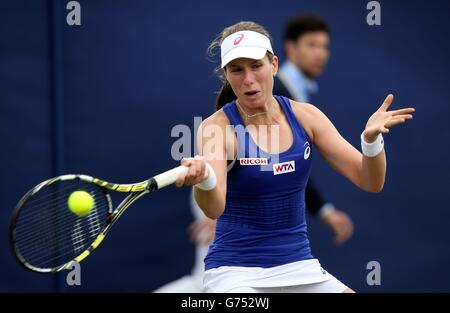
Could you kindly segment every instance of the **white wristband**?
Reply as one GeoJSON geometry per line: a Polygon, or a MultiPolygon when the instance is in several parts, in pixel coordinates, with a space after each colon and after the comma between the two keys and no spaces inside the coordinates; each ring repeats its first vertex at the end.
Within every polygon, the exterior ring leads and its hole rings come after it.
{"type": "Polygon", "coordinates": [[[200,183],[199,183],[194,186],[202,190],[208,191],[213,189],[214,188],[215,188],[217,180],[216,177],[214,170],[210,164],[206,163],[206,167],[208,168],[209,174],[208,178],[200,183]]]}
{"type": "Polygon", "coordinates": [[[367,143],[364,139],[364,130],[361,135],[361,146],[363,155],[367,156],[368,157],[374,157],[376,156],[383,150],[384,146],[384,141],[382,136],[380,132],[375,141],[371,143],[367,143]]]}

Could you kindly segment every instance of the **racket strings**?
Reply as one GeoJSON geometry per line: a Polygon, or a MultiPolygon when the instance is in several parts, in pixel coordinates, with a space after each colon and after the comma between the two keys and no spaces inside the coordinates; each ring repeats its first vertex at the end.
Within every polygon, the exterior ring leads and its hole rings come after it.
{"type": "MultiPolygon", "coordinates": [[[[36,227],[29,229],[26,233],[18,231],[16,231],[16,241],[21,243],[20,248],[31,252],[29,245],[34,245],[36,242],[45,240],[47,239],[52,240],[54,234],[62,231],[66,231],[69,226],[79,224],[81,218],[77,218],[70,215],[61,217],[53,223],[43,224],[42,222],[39,226],[40,229],[44,229],[44,231],[40,231],[38,236],[36,236],[36,227]]],[[[93,222],[93,220],[88,217],[84,217],[87,221],[87,228],[83,233],[91,234],[91,236],[96,236],[101,230],[102,226],[100,221],[93,222]]],[[[90,214],[96,214],[97,210],[103,208],[98,208],[95,210],[90,214]]],[[[83,230],[83,227],[79,226],[79,228],[83,230]]],[[[104,208],[104,211],[107,211],[107,208],[104,208]]],[[[106,220],[107,216],[104,217],[106,220]]],[[[74,230],[75,233],[75,227],[74,230]]]]}
{"type": "Polygon", "coordinates": [[[65,241],[53,234],[46,237],[42,237],[34,240],[26,246],[18,246],[25,260],[30,264],[37,267],[47,267],[50,261],[59,259],[60,264],[66,263],[81,253],[81,250],[85,250],[98,235],[99,231],[89,230],[87,235],[82,226],[77,224],[70,233],[70,238],[66,238],[65,241]],[[65,256],[69,253],[73,255],[67,260],[64,260],[60,257],[65,256]],[[41,260],[46,260],[42,264],[41,260]]]}
{"type": "MultiPolygon", "coordinates": [[[[63,249],[59,250],[58,255],[49,258],[48,256],[44,255],[33,259],[34,261],[33,265],[39,267],[38,264],[44,264],[43,260],[45,260],[45,263],[49,263],[57,260],[61,260],[64,257],[73,255],[77,256],[87,248],[91,244],[93,240],[95,240],[99,232],[92,234],[90,238],[85,239],[84,234],[80,227],[80,221],[78,220],[74,226],[74,230],[72,234],[73,245],[72,247],[68,246],[63,249]]],[[[71,257],[68,261],[61,264],[61,265],[73,259],[75,257],[71,257]]],[[[41,248],[40,246],[36,246],[37,249],[41,248]]],[[[102,228],[98,228],[99,230],[102,228]]]]}
{"type": "MultiPolygon", "coordinates": [[[[16,240],[19,240],[23,243],[29,241],[31,241],[36,238],[42,238],[57,231],[64,230],[70,225],[74,224],[77,219],[88,219],[86,221],[90,228],[89,227],[90,232],[93,232],[102,225],[97,225],[93,226],[93,221],[91,217],[91,214],[100,214],[97,212],[106,212],[108,211],[107,207],[103,206],[97,207],[93,209],[89,216],[81,217],[77,217],[73,214],[62,215],[55,217],[49,216],[46,221],[43,216],[43,220],[35,220],[31,223],[27,223],[27,225],[34,225],[34,227],[27,226],[23,223],[21,227],[16,229],[16,240]],[[38,237],[36,237],[36,231],[39,227],[41,230],[38,237]]],[[[107,213],[101,217],[105,220],[108,216],[107,213]]]]}
{"type": "Polygon", "coordinates": [[[40,201],[45,200],[57,194],[65,191],[72,192],[77,186],[84,185],[88,188],[92,186],[97,186],[78,180],[72,180],[68,181],[59,181],[55,183],[51,183],[39,189],[38,192],[34,193],[32,198],[28,198],[27,203],[30,205],[40,201]],[[58,189],[50,193],[50,188],[58,189]],[[45,188],[45,193],[40,191],[45,188]]]}
{"type": "MultiPolygon", "coordinates": [[[[55,217],[52,215],[48,215],[50,210],[41,210],[40,214],[36,213],[34,218],[28,218],[28,216],[24,217],[21,221],[20,225],[16,225],[16,236],[24,237],[26,238],[28,234],[34,237],[35,229],[29,227],[30,224],[36,223],[42,223],[39,225],[43,225],[44,221],[47,221],[53,225],[60,226],[64,226],[64,222],[67,223],[73,223],[73,218],[91,218],[92,214],[98,215],[99,210],[101,212],[108,211],[107,204],[103,202],[101,205],[95,205],[89,215],[85,217],[79,217],[72,213],[68,208],[55,217]],[[45,217],[44,214],[48,214],[45,217]]],[[[59,204],[57,205],[62,205],[62,202],[59,204]]],[[[22,214],[20,218],[22,218],[22,214]]]]}
{"type": "Polygon", "coordinates": [[[43,187],[22,204],[20,211],[16,219],[15,240],[16,249],[24,260],[31,266],[43,269],[51,269],[56,268],[72,260],[87,248],[95,239],[106,224],[110,209],[108,200],[102,190],[94,184],[78,180],[71,181],[58,181],[43,187]],[[67,200],[71,193],[79,190],[87,191],[94,199],[94,206],[88,216],[80,217],[71,212],[68,207],[67,200]]]}
{"type": "MultiPolygon", "coordinates": [[[[74,184],[71,191],[66,188],[67,193],[60,192],[58,196],[56,192],[52,193],[54,199],[49,200],[47,196],[44,202],[39,199],[28,202],[26,204],[28,208],[26,211],[21,212],[23,223],[29,218],[33,218],[37,216],[39,217],[42,213],[42,209],[52,207],[56,207],[67,206],[67,202],[68,198],[73,190],[77,188],[74,184]]],[[[94,199],[94,208],[96,204],[95,199],[98,195],[98,187],[94,185],[88,185],[84,191],[87,191],[94,199]]],[[[101,197],[105,197],[102,194],[101,197]]]]}
{"type": "MultiPolygon", "coordinates": [[[[52,235],[56,232],[64,230],[70,225],[77,224],[79,219],[87,218],[89,226],[87,233],[92,235],[88,237],[96,237],[102,228],[102,224],[101,221],[97,221],[93,226],[92,220],[88,220],[91,214],[95,214],[99,209],[103,209],[103,211],[107,211],[107,208],[98,208],[97,210],[93,210],[89,216],[80,218],[76,218],[76,216],[74,220],[73,214],[68,214],[68,216],[63,216],[58,218],[56,226],[51,223],[51,227],[45,226],[41,226],[48,232],[41,232],[37,238],[35,234],[35,229],[30,229],[25,232],[16,231],[16,242],[21,241],[20,248],[29,252],[33,252],[30,246],[36,246],[36,250],[40,248],[37,243],[41,242],[42,244],[42,239],[45,238],[52,240],[52,235]],[[66,221],[62,223],[60,222],[66,220],[66,221]]],[[[109,216],[107,215],[103,218],[105,219],[109,216]]]]}

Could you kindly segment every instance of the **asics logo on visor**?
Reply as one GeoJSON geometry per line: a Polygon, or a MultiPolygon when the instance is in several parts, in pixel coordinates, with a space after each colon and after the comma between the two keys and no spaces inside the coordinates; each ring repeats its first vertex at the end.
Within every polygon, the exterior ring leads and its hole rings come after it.
{"type": "Polygon", "coordinates": [[[235,46],[239,44],[242,40],[244,38],[244,34],[241,34],[239,35],[238,36],[234,41],[234,44],[235,46]]]}

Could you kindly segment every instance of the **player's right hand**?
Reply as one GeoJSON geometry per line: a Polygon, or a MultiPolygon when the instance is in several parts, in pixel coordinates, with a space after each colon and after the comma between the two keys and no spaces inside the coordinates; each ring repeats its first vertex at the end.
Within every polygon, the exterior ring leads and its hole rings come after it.
{"type": "Polygon", "coordinates": [[[176,187],[180,187],[184,185],[191,186],[198,184],[207,179],[209,175],[209,172],[206,166],[206,159],[202,156],[196,155],[193,159],[192,157],[188,158],[184,158],[181,160],[181,164],[189,168],[188,172],[180,174],[177,179],[175,183],[176,187]]]}

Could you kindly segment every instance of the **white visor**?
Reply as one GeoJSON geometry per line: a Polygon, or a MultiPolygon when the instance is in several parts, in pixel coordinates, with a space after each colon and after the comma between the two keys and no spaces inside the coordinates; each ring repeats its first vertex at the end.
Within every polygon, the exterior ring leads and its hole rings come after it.
{"type": "Polygon", "coordinates": [[[272,47],[269,38],[257,32],[251,31],[241,31],[232,34],[224,39],[221,45],[221,67],[223,68],[231,61],[238,58],[248,58],[258,60],[262,59],[266,54],[267,50],[273,54],[272,47]]]}

